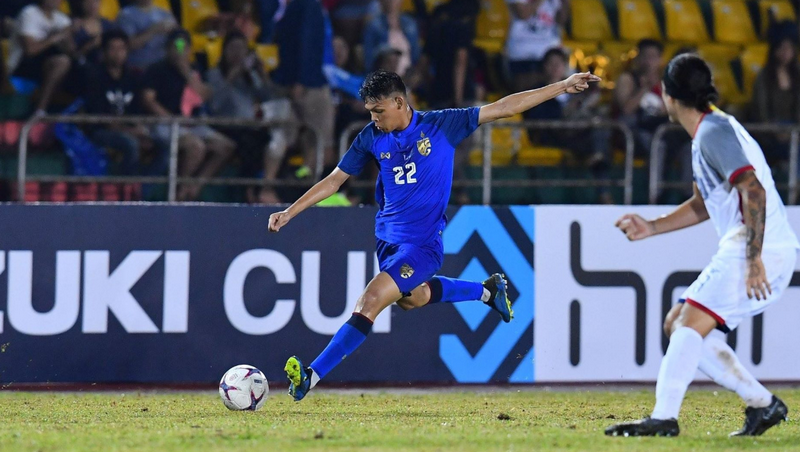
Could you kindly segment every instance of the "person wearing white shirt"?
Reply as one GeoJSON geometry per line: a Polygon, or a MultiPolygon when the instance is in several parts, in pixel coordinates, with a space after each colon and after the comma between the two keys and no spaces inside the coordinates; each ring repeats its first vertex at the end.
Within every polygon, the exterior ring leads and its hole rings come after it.
{"type": "Polygon", "coordinates": [[[512,19],[509,29],[506,42],[506,54],[509,64],[509,69],[513,79],[513,89],[516,91],[529,89],[541,81],[542,63],[544,56],[548,50],[561,46],[561,30],[566,22],[569,12],[569,0],[507,0],[510,10],[512,19]]]}
{"type": "Polygon", "coordinates": [[[41,89],[36,114],[40,115],[44,113],[55,91],[68,74],[71,67],[70,53],[74,51],[70,18],[58,10],[62,0],[41,0],[24,8],[20,13],[17,20],[17,30],[14,35],[7,65],[9,74],[41,84],[41,89]]]}

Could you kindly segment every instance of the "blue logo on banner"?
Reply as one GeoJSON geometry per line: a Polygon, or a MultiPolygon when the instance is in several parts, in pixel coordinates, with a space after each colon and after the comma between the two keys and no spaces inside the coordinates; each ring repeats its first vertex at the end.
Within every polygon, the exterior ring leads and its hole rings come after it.
{"type": "MultiPolygon", "coordinates": [[[[534,269],[491,208],[480,206],[466,206],[461,208],[449,223],[444,233],[444,254],[458,254],[474,233],[481,239],[519,293],[519,297],[513,301],[515,319],[508,324],[500,322],[475,355],[471,355],[459,337],[452,333],[440,336],[440,357],[458,382],[469,383],[483,383],[489,381],[533,322],[534,269]]],[[[492,310],[480,303],[455,303],[455,307],[470,329],[475,331],[492,310]]],[[[534,208],[526,206],[511,207],[512,214],[532,241],[534,236],[534,208]]],[[[509,378],[510,382],[526,383],[533,382],[533,347],[509,378]]],[[[462,279],[481,281],[490,275],[477,258],[473,258],[458,277],[462,279]]]]}

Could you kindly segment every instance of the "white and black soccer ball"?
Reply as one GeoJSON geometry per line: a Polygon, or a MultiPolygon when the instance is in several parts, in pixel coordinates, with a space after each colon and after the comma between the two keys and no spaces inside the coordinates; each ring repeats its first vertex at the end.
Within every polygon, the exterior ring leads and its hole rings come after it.
{"type": "Polygon", "coordinates": [[[228,409],[237,411],[246,410],[254,411],[260,409],[265,402],[269,392],[268,382],[263,373],[258,369],[249,365],[237,365],[226,372],[220,381],[219,386],[219,394],[224,404],[228,409]]]}

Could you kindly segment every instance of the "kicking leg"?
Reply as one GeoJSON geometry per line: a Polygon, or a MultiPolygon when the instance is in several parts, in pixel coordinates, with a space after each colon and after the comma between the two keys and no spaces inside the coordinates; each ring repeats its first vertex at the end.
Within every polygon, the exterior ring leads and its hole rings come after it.
{"type": "Polygon", "coordinates": [[[670,344],[662,361],[656,385],[656,404],[651,417],[632,423],[617,424],[606,429],[606,435],[617,436],[677,436],[679,432],[677,420],[681,405],[687,389],[698,369],[703,347],[703,338],[717,326],[716,321],[711,315],[696,307],[688,305],[682,309],[680,314],[673,324],[674,331],[670,337],[670,344]]]}
{"type": "Polygon", "coordinates": [[[290,393],[296,401],[301,400],[307,393],[311,389],[343,360],[350,355],[363,343],[370,331],[375,318],[388,306],[400,299],[401,293],[395,281],[385,272],[381,272],[369,283],[358,301],[353,314],[349,320],[339,329],[323,352],[313,361],[309,367],[304,367],[297,357],[291,357],[287,362],[285,370],[290,381],[290,393]]]}
{"type": "Polygon", "coordinates": [[[404,297],[397,302],[398,306],[405,310],[421,307],[430,304],[445,302],[451,303],[467,301],[475,301],[479,300],[499,313],[505,322],[509,322],[513,317],[513,311],[507,295],[508,284],[503,275],[495,274],[481,283],[437,276],[426,282],[412,291],[410,295],[404,297]]]}

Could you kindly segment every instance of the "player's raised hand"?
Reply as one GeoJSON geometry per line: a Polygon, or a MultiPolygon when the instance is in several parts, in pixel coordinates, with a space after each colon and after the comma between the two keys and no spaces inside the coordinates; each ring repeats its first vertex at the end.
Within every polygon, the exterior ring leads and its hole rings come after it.
{"type": "Polygon", "coordinates": [[[588,72],[578,73],[572,75],[565,80],[566,90],[567,93],[574,94],[581,92],[589,88],[589,83],[599,82],[601,78],[588,72]]]}
{"type": "Polygon", "coordinates": [[[270,215],[268,228],[270,232],[277,232],[290,221],[291,217],[287,211],[280,211],[270,215]]]}
{"type": "Polygon", "coordinates": [[[748,298],[752,299],[754,297],[759,301],[767,299],[768,294],[772,293],[770,284],[767,278],[765,268],[763,262],[760,257],[756,257],[748,260],[748,267],[746,283],[746,289],[748,298]]]}
{"type": "Polygon", "coordinates": [[[626,236],[631,241],[640,240],[654,235],[655,231],[652,223],[645,220],[640,216],[636,214],[627,214],[618,219],[615,224],[626,236]]]}

